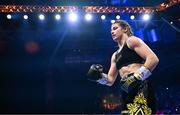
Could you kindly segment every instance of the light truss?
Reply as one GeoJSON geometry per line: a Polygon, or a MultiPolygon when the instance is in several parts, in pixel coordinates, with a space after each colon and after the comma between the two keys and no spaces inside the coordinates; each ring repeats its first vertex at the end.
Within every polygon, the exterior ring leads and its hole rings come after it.
{"type": "Polygon", "coordinates": [[[161,3],[161,4],[155,7],[123,7],[105,6],[85,6],[81,7],[75,6],[41,6],[19,5],[0,5],[0,12],[3,13],[20,12],[27,12],[31,13],[35,12],[48,13],[46,12],[54,13],[52,12],[63,13],[74,12],[82,10],[83,11],[89,13],[152,13],[156,11],[160,11],[164,10],[169,7],[176,4],[180,3],[180,0],[169,0],[169,1],[165,3],[161,3]]]}

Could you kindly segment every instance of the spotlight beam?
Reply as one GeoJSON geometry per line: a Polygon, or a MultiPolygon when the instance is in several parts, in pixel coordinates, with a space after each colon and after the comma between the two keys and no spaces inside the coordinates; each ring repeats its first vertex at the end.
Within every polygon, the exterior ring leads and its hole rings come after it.
{"type": "Polygon", "coordinates": [[[169,23],[166,19],[162,17],[161,19],[167,24],[175,30],[180,33],[180,29],[169,23]]]}

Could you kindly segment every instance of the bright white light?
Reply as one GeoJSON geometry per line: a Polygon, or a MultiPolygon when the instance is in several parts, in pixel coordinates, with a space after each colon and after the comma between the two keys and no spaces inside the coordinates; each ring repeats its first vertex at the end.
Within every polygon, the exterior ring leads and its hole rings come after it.
{"type": "Polygon", "coordinates": [[[116,20],[111,20],[111,23],[114,23],[115,21],[116,20]]]}
{"type": "Polygon", "coordinates": [[[120,18],[119,14],[118,16],[117,14],[116,19],[119,20],[120,18]]]}
{"type": "Polygon", "coordinates": [[[150,15],[148,14],[144,14],[143,16],[143,20],[147,21],[148,20],[150,19],[150,15]]]}
{"type": "Polygon", "coordinates": [[[173,24],[172,20],[170,23],[171,24],[173,24]]]}
{"type": "Polygon", "coordinates": [[[40,20],[44,20],[45,18],[46,17],[42,14],[40,14],[39,17],[40,20]]]}
{"type": "Polygon", "coordinates": [[[55,17],[56,20],[60,20],[61,18],[62,17],[58,14],[56,14],[55,17]]]}
{"type": "Polygon", "coordinates": [[[86,14],[85,17],[86,20],[88,21],[92,20],[92,15],[90,14],[86,14]]]}
{"type": "Polygon", "coordinates": [[[28,19],[28,15],[25,15],[23,16],[26,21],[28,19]]]}
{"type": "Polygon", "coordinates": [[[106,16],[104,15],[102,15],[101,18],[103,20],[105,20],[106,16]]]}
{"type": "Polygon", "coordinates": [[[134,20],[135,18],[134,14],[133,16],[132,14],[130,17],[131,20],[134,20]]]}
{"type": "Polygon", "coordinates": [[[69,14],[69,20],[73,22],[77,21],[78,17],[77,14],[73,13],[69,14]]]}
{"type": "Polygon", "coordinates": [[[7,16],[7,19],[11,19],[12,17],[9,13],[7,16]]]}

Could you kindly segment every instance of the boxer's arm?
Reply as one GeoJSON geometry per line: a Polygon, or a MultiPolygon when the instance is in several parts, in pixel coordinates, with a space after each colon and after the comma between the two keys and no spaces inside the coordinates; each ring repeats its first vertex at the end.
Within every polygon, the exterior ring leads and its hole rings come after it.
{"type": "Polygon", "coordinates": [[[115,54],[114,52],[111,58],[111,63],[110,68],[107,75],[108,81],[109,86],[112,86],[115,81],[118,74],[118,71],[116,67],[115,56],[116,52],[115,54]]]}
{"type": "Polygon", "coordinates": [[[91,65],[91,66],[87,74],[87,76],[88,80],[97,82],[103,85],[112,86],[117,76],[118,72],[116,68],[116,64],[114,60],[115,58],[115,52],[112,56],[111,60],[111,64],[108,74],[103,73],[103,69],[102,65],[98,64],[95,64],[91,65]]]}
{"type": "Polygon", "coordinates": [[[108,74],[102,73],[101,76],[102,74],[102,79],[97,80],[97,82],[99,82],[101,84],[109,86],[112,86],[114,83],[118,74],[118,70],[116,68],[115,58],[115,54],[114,52],[111,58],[111,63],[110,68],[108,72],[108,74]]]}
{"type": "MultiPolygon", "coordinates": [[[[135,52],[145,60],[145,62],[142,67],[141,67],[139,71],[143,72],[142,71],[146,73],[144,74],[150,75],[153,70],[154,70],[157,65],[159,61],[159,60],[155,53],[140,39],[134,36],[133,36],[129,38],[127,42],[128,47],[135,51],[135,52]]],[[[149,76],[145,76],[146,79],[149,76]]]]}

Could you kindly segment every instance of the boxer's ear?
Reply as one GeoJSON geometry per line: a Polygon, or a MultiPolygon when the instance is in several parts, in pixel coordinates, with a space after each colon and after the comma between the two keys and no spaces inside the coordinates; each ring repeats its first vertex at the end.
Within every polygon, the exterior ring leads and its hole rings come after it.
{"type": "Polygon", "coordinates": [[[122,29],[124,33],[127,33],[128,29],[128,27],[125,27],[122,29]]]}

